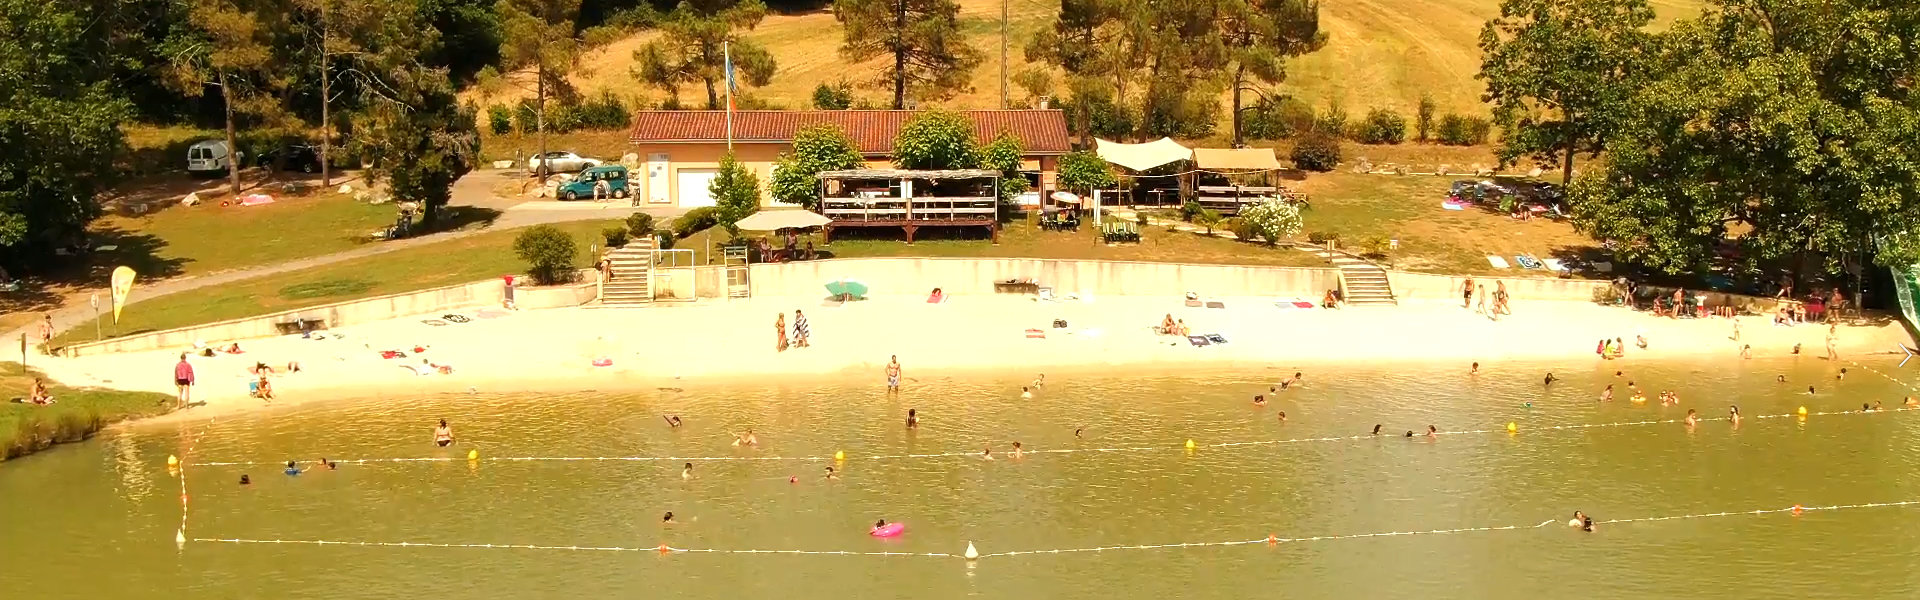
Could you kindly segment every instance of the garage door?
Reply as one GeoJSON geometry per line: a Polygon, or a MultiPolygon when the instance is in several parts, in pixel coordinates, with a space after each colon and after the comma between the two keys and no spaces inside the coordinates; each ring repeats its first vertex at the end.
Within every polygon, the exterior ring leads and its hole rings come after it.
{"type": "Polygon", "coordinates": [[[709,192],[709,186],[717,175],[717,169],[679,169],[677,173],[677,181],[678,207],[689,208],[715,206],[716,202],[709,192]]]}

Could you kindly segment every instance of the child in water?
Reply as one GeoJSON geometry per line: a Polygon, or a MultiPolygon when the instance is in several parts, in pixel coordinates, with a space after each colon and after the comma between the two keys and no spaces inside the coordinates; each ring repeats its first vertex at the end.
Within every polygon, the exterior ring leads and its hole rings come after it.
{"type": "Polygon", "coordinates": [[[295,461],[290,460],[286,462],[285,474],[291,476],[295,476],[300,474],[305,471],[296,465],[295,461]]]}
{"type": "Polygon", "coordinates": [[[1022,459],[1024,454],[1021,442],[1015,441],[1013,444],[1013,458],[1018,459],[1022,459]]]}
{"type": "Polygon", "coordinates": [[[1278,411],[1278,420],[1281,424],[1285,424],[1287,420],[1287,414],[1283,411],[1278,411]]]}
{"type": "Polygon", "coordinates": [[[994,459],[991,453],[991,449],[990,445],[983,447],[982,455],[983,460],[994,460],[994,459]]]}
{"type": "Polygon", "coordinates": [[[1697,411],[1694,409],[1688,409],[1684,422],[1687,427],[1691,428],[1697,425],[1698,419],[1697,411]]]}
{"type": "Polygon", "coordinates": [[[1742,418],[1738,411],[1737,405],[1733,406],[1730,406],[1729,418],[1729,422],[1736,426],[1739,424],[1742,418]]]}
{"type": "Polygon", "coordinates": [[[916,409],[910,408],[907,415],[906,424],[906,428],[910,430],[917,429],[917,413],[916,409]]]}
{"type": "Polygon", "coordinates": [[[666,511],[664,515],[662,521],[663,524],[672,524],[674,520],[674,513],[670,511],[666,511]]]}
{"type": "Polygon", "coordinates": [[[684,466],[681,474],[682,480],[690,480],[692,477],[693,466],[691,462],[687,462],[684,466]]]}
{"type": "Polygon", "coordinates": [[[1021,399],[1032,399],[1033,396],[1029,388],[1022,386],[1021,399]]]}
{"type": "Polygon", "coordinates": [[[1254,405],[1259,406],[1263,406],[1267,403],[1264,395],[1255,395],[1252,401],[1254,405]]]}
{"type": "Polygon", "coordinates": [[[830,480],[836,480],[840,478],[833,466],[827,466],[825,469],[825,479],[830,480]]]}
{"type": "Polygon", "coordinates": [[[663,418],[670,427],[671,428],[679,428],[682,424],[681,418],[676,415],[663,415],[663,418]]]}

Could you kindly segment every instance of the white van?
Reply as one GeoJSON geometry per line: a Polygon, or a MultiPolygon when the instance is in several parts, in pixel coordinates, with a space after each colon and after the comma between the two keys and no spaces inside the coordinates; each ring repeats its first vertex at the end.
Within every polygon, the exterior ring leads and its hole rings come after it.
{"type": "Polygon", "coordinates": [[[227,143],[223,140],[204,140],[193,144],[188,148],[187,167],[188,173],[212,173],[226,171],[232,161],[242,159],[245,153],[238,153],[230,152],[227,143]]]}

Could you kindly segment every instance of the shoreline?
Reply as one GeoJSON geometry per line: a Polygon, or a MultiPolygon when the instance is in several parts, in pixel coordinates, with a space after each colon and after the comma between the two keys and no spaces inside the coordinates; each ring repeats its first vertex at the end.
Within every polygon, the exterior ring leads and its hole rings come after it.
{"type": "MultiPolygon", "coordinates": [[[[1598,361],[1593,348],[1601,337],[1627,339],[1626,364],[1642,359],[1738,358],[1740,345],[1752,344],[1754,360],[1789,356],[1795,343],[1812,359],[1825,355],[1825,325],[1775,327],[1766,316],[1741,317],[1742,341],[1732,341],[1730,319],[1673,319],[1585,302],[1514,301],[1513,314],[1494,322],[1454,305],[1410,302],[1393,308],[1277,309],[1272,298],[1212,298],[1228,308],[1188,308],[1176,297],[1103,297],[1094,302],[1038,302],[1027,296],[954,296],[946,304],[926,304],[921,297],[879,297],[843,306],[813,298],[761,298],[627,309],[573,308],[509,312],[505,317],[432,327],[421,322],[426,316],[346,327],[319,341],[292,336],[243,341],[244,355],[193,356],[196,407],[115,426],[184,422],[348,398],[400,401],[407,396],[475,391],[636,390],[664,387],[704,387],[720,383],[785,384],[870,379],[878,387],[889,356],[899,355],[905,378],[1113,372],[1191,373],[1276,371],[1360,362],[1442,364],[1454,366],[1598,361]],[[808,313],[813,346],[776,352],[771,324],[776,313],[791,323],[794,308],[808,313]],[[303,372],[273,377],[276,399],[271,405],[247,396],[248,369],[257,361],[281,367],[299,360],[303,372]],[[1186,322],[1195,334],[1218,333],[1229,343],[1199,347],[1150,331],[1167,314],[1186,322]],[[454,374],[417,376],[402,366],[420,358],[455,367],[454,374]],[[406,351],[407,359],[382,359],[379,350],[406,351]],[[1647,351],[1632,346],[1636,334],[1649,338],[1647,351]],[[1026,338],[1028,329],[1043,330],[1045,339],[1026,338]],[[612,359],[612,366],[592,367],[595,358],[612,359]]],[[[170,371],[181,350],[44,359],[37,367],[66,384],[173,394],[170,371]]],[[[1895,352],[1894,345],[1914,343],[1898,320],[1840,326],[1837,346],[1842,359],[1895,352]]]]}

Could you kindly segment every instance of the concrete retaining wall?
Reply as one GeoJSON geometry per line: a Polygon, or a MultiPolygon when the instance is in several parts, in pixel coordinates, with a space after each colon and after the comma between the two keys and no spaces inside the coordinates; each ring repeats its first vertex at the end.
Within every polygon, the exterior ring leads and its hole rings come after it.
{"type": "Polygon", "coordinates": [[[76,356],[143,351],[166,348],[188,348],[198,341],[214,342],[281,336],[277,324],[297,320],[324,320],[329,328],[478,306],[500,306],[503,300],[504,285],[498,278],[473,283],[338,303],[183,328],[125,336],[99,342],[72,345],[62,349],[67,356],[76,356]]]}
{"type": "Polygon", "coordinates": [[[524,310],[577,307],[597,299],[599,291],[598,283],[590,280],[586,283],[559,286],[539,287],[515,287],[515,307],[524,310]]]}
{"type": "Polygon", "coordinates": [[[1192,290],[1204,296],[1276,296],[1317,298],[1339,284],[1335,269],[1154,263],[1109,261],[996,258],[862,258],[751,265],[751,289],[754,296],[826,296],[825,282],[848,277],[868,284],[876,295],[925,295],[937,286],[949,294],[993,294],[995,281],[1028,277],[1060,294],[1090,292],[1096,295],[1127,296],[1179,295],[1192,290]]]}
{"type": "Polygon", "coordinates": [[[1471,278],[1477,286],[1484,285],[1491,293],[1497,282],[1504,283],[1513,300],[1592,301],[1611,288],[1611,282],[1592,280],[1524,277],[1469,277],[1392,271],[1388,273],[1389,282],[1398,300],[1402,302],[1437,302],[1460,303],[1464,281],[1471,278]]]}

